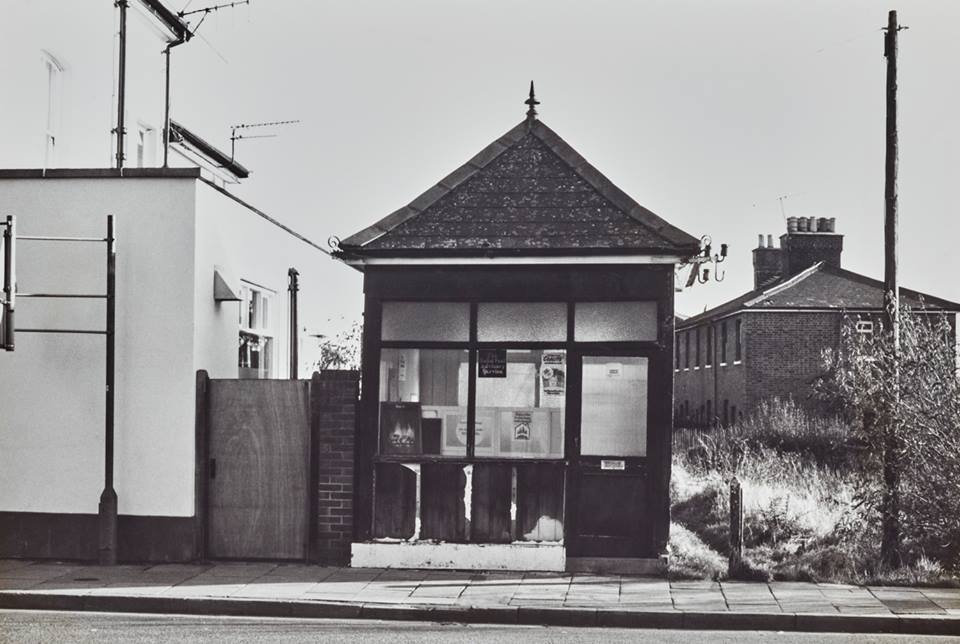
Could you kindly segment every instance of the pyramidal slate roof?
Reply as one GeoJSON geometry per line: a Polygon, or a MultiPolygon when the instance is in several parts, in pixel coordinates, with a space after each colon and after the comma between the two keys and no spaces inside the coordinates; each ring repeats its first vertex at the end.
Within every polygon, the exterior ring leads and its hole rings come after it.
{"type": "Polygon", "coordinates": [[[699,250],[699,241],[640,205],[601,174],[560,137],[540,121],[529,117],[408,205],[340,242],[340,255],[346,259],[352,256],[389,257],[577,254],[656,255],[690,256],[699,250]]]}
{"type": "MultiPolygon", "coordinates": [[[[705,321],[720,318],[744,310],[760,311],[770,309],[781,311],[785,309],[790,310],[831,309],[841,311],[883,310],[884,283],[880,281],[820,262],[791,277],[782,280],[770,286],[752,291],[704,312],[676,322],[677,329],[689,328],[705,321]]],[[[900,299],[912,308],[923,308],[929,311],[960,312],[960,304],[900,287],[900,299]]]]}

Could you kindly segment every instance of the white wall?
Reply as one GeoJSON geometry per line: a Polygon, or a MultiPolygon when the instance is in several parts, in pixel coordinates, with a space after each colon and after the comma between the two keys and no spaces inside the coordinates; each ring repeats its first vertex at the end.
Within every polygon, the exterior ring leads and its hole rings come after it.
{"type": "MultiPolygon", "coordinates": [[[[193,319],[195,179],[162,178],[101,178],[97,179],[0,179],[0,213],[17,215],[20,235],[97,236],[105,234],[107,212],[117,215],[116,486],[121,514],[192,516],[194,509],[194,398],[193,319]]],[[[104,339],[100,336],[17,334],[15,352],[0,352],[0,511],[95,513],[103,485],[104,339]]],[[[17,248],[18,292],[102,293],[105,289],[105,245],[21,241],[17,248]]],[[[18,328],[104,328],[104,302],[21,299],[17,303],[18,328]]]]}
{"type": "MultiPolygon", "coordinates": [[[[206,369],[213,378],[237,378],[238,324],[239,303],[233,302],[215,303],[213,299],[213,274],[215,265],[220,267],[234,288],[238,290],[241,279],[267,287],[276,292],[272,313],[275,342],[275,378],[289,377],[289,317],[287,269],[294,266],[300,273],[299,328],[321,329],[330,312],[323,305],[323,291],[332,269],[350,270],[341,265],[331,266],[334,262],[326,254],[291,235],[244,205],[224,195],[205,183],[197,181],[196,254],[196,300],[195,361],[198,369],[206,369]]],[[[310,377],[303,363],[300,369],[300,378],[310,377]]]]}
{"type": "MultiPolygon", "coordinates": [[[[47,168],[110,167],[114,165],[113,138],[111,131],[116,126],[116,59],[119,10],[108,0],[58,1],[15,0],[4,4],[0,30],[0,84],[5,98],[0,101],[0,163],[3,168],[44,168],[48,87],[42,52],[47,51],[63,65],[59,125],[54,157],[47,168]]],[[[140,121],[155,128],[154,154],[144,165],[157,166],[162,163],[159,143],[162,132],[164,108],[164,57],[160,54],[170,34],[165,36],[140,8],[140,3],[133,0],[128,11],[127,49],[126,132],[127,167],[136,166],[135,138],[137,125],[140,121]]]]}

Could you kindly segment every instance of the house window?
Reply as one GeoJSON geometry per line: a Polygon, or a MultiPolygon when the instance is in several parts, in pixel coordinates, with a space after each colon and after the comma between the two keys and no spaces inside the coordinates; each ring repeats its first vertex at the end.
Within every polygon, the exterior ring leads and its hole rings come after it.
{"type": "Polygon", "coordinates": [[[705,364],[706,368],[712,366],[713,348],[713,337],[714,329],[712,325],[706,328],[706,343],[705,364]]]}
{"type": "Polygon", "coordinates": [[[701,329],[697,328],[695,331],[695,368],[699,368],[701,363],[701,343],[700,339],[701,333],[701,329]]]}
{"type": "Polygon", "coordinates": [[[712,400],[706,400],[706,408],[705,421],[708,426],[713,424],[712,404],[712,400]]]}
{"type": "Polygon", "coordinates": [[[275,377],[275,362],[274,358],[275,344],[272,315],[273,303],[276,295],[273,291],[245,282],[241,282],[241,300],[239,318],[239,343],[238,374],[240,378],[268,378],[275,377]]]}
{"type": "Polygon", "coordinates": [[[730,408],[730,423],[732,424],[736,424],[737,420],[737,409],[736,405],[731,405],[730,408]]]}
{"type": "Polygon", "coordinates": [[[723,321],[721,324],[721,354],[720,361],[721,365],[725,365],[727,362],[727,322],[723,321]]]}
{"type": "Polygon", "coordinates": [[[47,99],[44,138],[44,167],[51,167],[55,162],[55,153],[59,131],[61,116],[62,77],[63,67],[54,57],[47,52],[43,52],[42,57],[47,89],[47,99]]]}
{"type": "Polygon", "coordinates": [[[735,323],[735,354],[734,358],[735,362],[740,362],[742,359],[742,321],[738,319],[735,323]]]}
{"type": "Polygon", "coordinates": [[[871,336],[874,331],[874,325],[873,321],[865,320],[857,320],[855,329],[857,333],[863,336],[871,336]]]}
{"type": "Polygon", "coordinates": [[[689,370],[690,362],[690,331],[686,331],[684,334],[684,368],[689,370]]]}
{"type": "Polygon", "coordinates": [[[678,336],[675,339],[675,370],[679,371],[681,364],[681,345],[678,336]]]}
{"type": "Polygon", "coordinates": [[[722,420],[723,426],[729,426],[729,399],[724,399],[723,403],[722,420]]]}

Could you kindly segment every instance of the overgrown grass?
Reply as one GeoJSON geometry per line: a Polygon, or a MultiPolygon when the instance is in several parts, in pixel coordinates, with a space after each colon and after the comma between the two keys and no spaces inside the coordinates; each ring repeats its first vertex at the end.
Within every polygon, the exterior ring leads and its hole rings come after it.
{"type": "Polygon", "coordinates": [[[956,578],[939,563],[906,544],[910,555],[902,568],[887,571],[879,562],[879,523],[858,506],[856,492],[862,472],[858,464],[856,446],[848,444],[842,422],[812,418],[794,404],[774,401],[736,427],[701,433],[693,446],[674,455],[671,497],[676,538],[671,538],[672,556],[676,562],[672,575],[685,577],[724,578],[728,573],[726,562],[729,555],[729,481],[736,475],[743,492],[744,524],[744,562],[732,572],[735,578],[924,585],[952,585],[956,578]]]}

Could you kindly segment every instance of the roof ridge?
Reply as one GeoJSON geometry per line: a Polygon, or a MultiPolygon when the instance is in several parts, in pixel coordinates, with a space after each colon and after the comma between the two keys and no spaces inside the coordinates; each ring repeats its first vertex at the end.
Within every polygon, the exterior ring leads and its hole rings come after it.
{"type": "Polygon", "coordinates": [[[531,123],[530,131],[545,144],[579,176],[623,213],[671,243],[680,245],[695,244],[699,249],[699,241],[637,202],[599,171],[567,142],[542,121],[538,120],[531,123]]]}
{"type": "Polygon", "coordinates": [[[530,133],[530,121],[524,120],[493,141],[463,164],[422,193],[412,201],[363,230],[341,241],[340,246],[363,246],[377,239],[422,212],[491,163],[530,133]]]}
{"type": "Polygon", "coordinates": [[[757,296],[744,302],[743,306],[750,307],[766,298],[781,292],[801,282],[814,273],[819,271],[824,265],[823,261],[817,263],[763,291],[757,296]]]}

